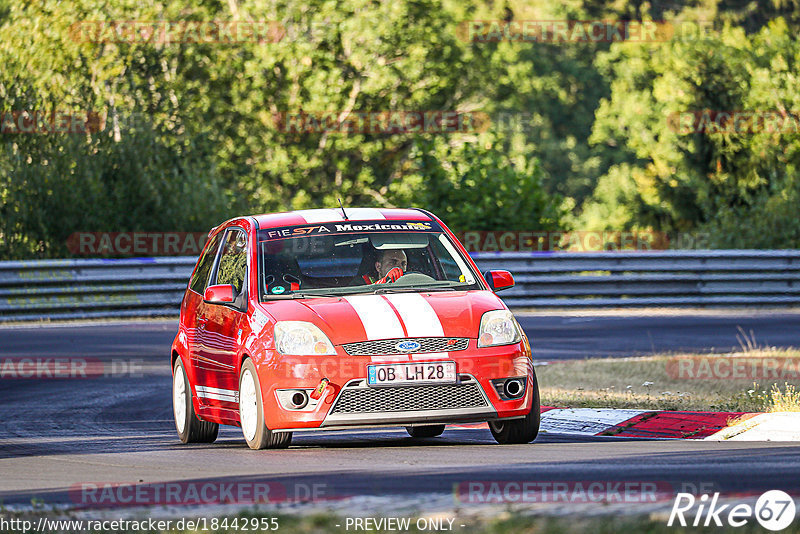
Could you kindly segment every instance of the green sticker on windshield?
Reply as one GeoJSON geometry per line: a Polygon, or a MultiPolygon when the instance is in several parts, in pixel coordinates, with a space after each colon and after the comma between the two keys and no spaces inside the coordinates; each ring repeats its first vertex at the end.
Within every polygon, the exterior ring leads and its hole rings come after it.
{"type": "Polygon", "coordinates": [[[272,288],[271,292],[274,294],[281,294],[285,292],[285,287],[281,286],[276,286],[272,288]]]}

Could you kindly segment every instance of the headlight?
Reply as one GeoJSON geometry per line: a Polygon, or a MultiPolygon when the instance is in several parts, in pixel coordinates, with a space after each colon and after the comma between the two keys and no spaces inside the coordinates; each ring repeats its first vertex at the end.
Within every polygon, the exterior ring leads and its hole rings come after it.
{"type": "Polygon", "coordinates": [[[484,313],[481,319],[478,340],[478,347],[485,347],[503,345],[507,345],[517,343],[522,339],[522,333],[518,324],[509,310],[495,310],[484,313]]]}
{"type": "Polygon", "coordinates": [[[286,355],[336,355],[335,349],[325,334],[314,324],[302,321],[280,321],[275,324],[274,330],[275,336],[275,345],[279,353],[286,355]]]}

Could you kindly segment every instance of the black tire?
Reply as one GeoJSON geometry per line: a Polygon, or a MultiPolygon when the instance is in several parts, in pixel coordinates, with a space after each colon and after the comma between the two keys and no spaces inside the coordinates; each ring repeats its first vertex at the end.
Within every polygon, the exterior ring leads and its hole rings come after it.
{"type": "Polygon", "coordinates": [[[494,439],[500,444],[525,444],[534,441],[538,435],[541,415],[540,412],[540,401],[538,384],[536,378],[535,373],[532,373],[532,379],[529,387],[532,387],[533,400],[530,412],[524,418],[507,421],[499,420],[489,422],[489,426],[494,439]]]}
{"type": "Polygon", "coordinates": [[[192,402],[191,387],[179,356],[175,362],[173,370],[173,412],[177,433],[182,443],[213,443],[218,436],[219,424],[200,420],[197,416],[192,402]],[[179,405],[180,402],[184,403],[182,409],[179,405]],[[179,386],[183,382],[183,387],[179,386]]]}
{"type": "Polygon", "coordinates": [[[430,438],[439,436],[445,431],[445,424],[439,425],[410,426],[405,427],[410,436],[416,438],[430,438]]]}
{"type": "Polygon", "coordinates": [[[263,404],[259,379],[255,366],[250,359],[246,359],[241,367],[239,382],[240,423],[242,427],[243,435],[249,447],[256,450],[265,449],[286,449],[291,444],[292,432],[273,432],[268,429],[264,421],[263,404]],[[253,383],[255,400],[254,413],[252,406],[245,412],[249,408],[243,403],[248,401],[249,395],[243,395],[243,387],[248,388],[246,381],[252,379],[253,383]],[[244,413],[248,413],[255,416],[254,429],[245,429],[244,413]],[[253,431],[252,435],[248,436],[248,431],[253,431]]]}

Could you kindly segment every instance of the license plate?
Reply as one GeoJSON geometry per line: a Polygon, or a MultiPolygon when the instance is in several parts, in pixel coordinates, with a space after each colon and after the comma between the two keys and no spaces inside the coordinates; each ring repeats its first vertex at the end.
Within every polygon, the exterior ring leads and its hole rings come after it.
{"type": "Polygon", "coordinates": [[[441,362],[400,363],[392,364],[368,365],[368,386],[393,385],[402,385],[426,383],[457,383],[455,362],[446,361],[441,362]]]}

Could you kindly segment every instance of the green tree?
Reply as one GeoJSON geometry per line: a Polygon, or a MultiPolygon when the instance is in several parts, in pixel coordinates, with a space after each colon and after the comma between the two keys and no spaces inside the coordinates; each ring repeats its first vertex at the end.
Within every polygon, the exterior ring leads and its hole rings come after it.
{"type": "Polygon", "coordinates": [[[18,134],[13,141],[0,145],[0,236],[0,258],[45,257],[63,257],[68,255],[67,238],[75,231],[195,231],[209,228],[230,215],[228,201],[212,162],[191,140],[179,146],[174,140],[167,146],[149,124],[142,124],[119,141],[115,141],[111,133],[91,137],[18,134]]]}
{"type": "Polygon", "coordinates": [[[397,191],[397,199],[406,199],[409,204],[424,206],[440,216],[448,226],[457,231],[468,230],[558,230],[565,212],[542,187],[543,172],[537,160],[511,160],[488,139],[480,143],[449,143],[441,139],[415,143],[410,159],[412,163],[406,173],[405,192],[397,191]]]}
{"type": "Polygon", "coordinates": [[[797,246],[797,218],[786,217],[797,198],[797,172],[798,136],[794,133],[710,128],[697,132],[683,132],[673,120],[681,113],[705,110],[766,112],[798,109],[798,82],[794,73],[800,48],[795,32],[780,18],[749,37],[742,28],[728,26],[699,40],[679,39],[661,47],[620,45],[598,59],[598,64],[614,79],[611,98],[599,107],[592,142],[620,146],[633,157],[629,161],[615,165],[600,179],[594,197],[583,212],[587,226],[603,227],[613,220],[627,227],[649,227],[665,231],[709,231],[712,246],[797,246]]]}
{"type": "Polygon", "coordinates": [[[191,121],[183,115],[178,92],[192,77],[192,69],[181,60],[181,48],[132,43],[95,43],[76,38],[73,24],[92,20],[155,20],[161,17],[179,16],[179,2],[156,10],[131,1],[115,3],[115,7],[89,0],[69,2],[46,1],[6,3],[0,10],[0,29],[5,37],[0,44],[0,108],[5,114],[26,110],[44,114],[55,112],[86,116],[89,111],[107,116],[104,130],[85,134],[44,134],[4,133],[0,150],[0,258],[66,256],[66,237],[75,231],[182,230],[206,229],[231,214],[230,200],[221,184],[212,148],[203,132],[189,132],[191,121]]]}
{"type": "MultiPolygon", "coordinates": [[[[542,83],[521,84],[532,61],[519,62],[515,49],[464,42],[457,33],[458,24],[471,17],[501,17],[506,8],[480,2],[401,0],[396,2],[350,1],[318,1],[302,4],[280,0],[172,0],[157,6],[130,0],[116,2],[44,0],[0,3],[0,110],[99,111],[107,114],[106,130],[83,137],[5,135],[0,156],[4,253],[49,256],[63,254],[62,237],[78,230],[199,229],[235,213],[336,205],[337,197],[349,204],[391,206],[406,198],[419,203],[427,196],[402,196],[418,178],[420,146],[441,141],[426,133],[381,133],[285,132],[274,126],[277,113],[337,111],[343,117],[357,112],[397,111],[490,111],[553,108],[555,116],[579,101],[574,90],[593,85],[582,81],[585,56],[570,54],[548,64],[548,50],[537,50],[533,79],[547,77],[542,83]],[[85,21],[277,21],[287,30],[280,42],[153,42],[87,38],[85,21]],[[563,82],[571,86],[569,98],[563,98],[558,76],[550,72],[566,63],[576,71],[563,82]]],[[[549,224],[561,200],[531,185],[545,182],[548,174],[536,156],[565,153],[572,144],[569,122],[545,122],[535,132],[492,132],[493,156],[478,146],[463,150],[470,164],[459,164],[459,173],[493,179],[497,171],[510,189],[512,179],[520,180],[518,190],[533,194],[530,224],[549,224]]],[[[464,202],[453,206],[459,217],[486,225],[506,222],[476,219],[474,213],[491,214],[482,207],[464,202]]],[[[452,134],[446,145],[482,142],[473,134],[452,134]]],[[[574,114],[587,130],[590,113],[577,109],[574,114]]],[[[568,167],[580,169],[585,153],[575,153],[568,167]]],[[[492,189],[480,189],[475,198],[491,203],[492,189]]],[[[553,174],[560,174],[560,157],[548,157],[553,174]]]]}

